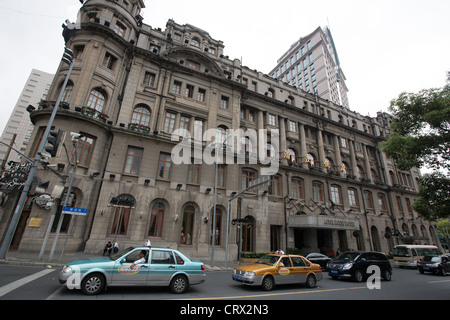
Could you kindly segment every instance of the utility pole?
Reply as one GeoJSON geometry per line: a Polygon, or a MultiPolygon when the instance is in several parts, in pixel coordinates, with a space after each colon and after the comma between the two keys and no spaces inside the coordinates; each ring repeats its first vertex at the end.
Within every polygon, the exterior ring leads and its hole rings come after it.
{"type": "Polygon", "coordinates": [[[14,235],[24,206],[30,189],[33,182],[37,167],[41,159],[41,153],[44,151],[51,128],[61,101],[71,73],[73,68],[73,51],[65,47],[65,50],[62,61],[69,64],[70,66],[60,93],[50,118],[43,136],[35,158],[32,163],[32,166],[15,210],[0,248],[0,260],[5,258],[11,242],[14,235]]]}

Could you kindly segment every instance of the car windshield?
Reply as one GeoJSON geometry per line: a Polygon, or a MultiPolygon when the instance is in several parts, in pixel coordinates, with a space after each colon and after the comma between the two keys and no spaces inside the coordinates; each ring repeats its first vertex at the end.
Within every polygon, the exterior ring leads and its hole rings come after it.
{"type": "Polygon", "coordinates": [[[432,262],[439,263],[441,261],[440,257],[436,256],[425,256],[423,259],[423,261],[428,262],[432,262]]]}
{"type": "Polygon", "coordinates": [[[278,256],[268,255],[266,255],[260,258],[260,259],[255,262],[261,264],[271,265],[271,266],[276,264],[280,257],[278,256]]]}
{"type": "Polygon", "coordinates": [[[343,260],[352,261],[356,259],[360,254],[356,252],[343,252],[345,253],[341,253],[337,258],[337,260],[343,260]]]}
{"type": "Polygon", "coordinates": [[[134,249],[133,247],[129,247],[127,248],[122,250],[116,253],[111,255],[110,258],[112,260],[116,260],[118,259],[129,252],[134,249]]]}

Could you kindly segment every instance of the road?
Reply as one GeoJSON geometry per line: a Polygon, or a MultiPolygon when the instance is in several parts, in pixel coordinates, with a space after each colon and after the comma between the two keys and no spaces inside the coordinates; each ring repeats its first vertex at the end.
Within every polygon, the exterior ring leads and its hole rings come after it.
{"type": "Polygon", "coordinates": [[[450,300],[450,275],[444,276],[438,276],[430,274],[420,275],[417,270],[395,268],[391,282],[381,280],[379,289],[368,289],[366,282],[358,283],[345,280],[333,280],[324,273],[324,279],[318,282],[317,288],[309,289],[299,285],[277,286],[274,291],[267,292],[255,287],[248,287],[232,281],[230,271],[221,271],[207,272],[207,281],[203,284],[191,287],[188,292],[182,295],[172,294],[168,288],[151,287],[143,288],[121,288],[111,287],[103,294],[96,296],[85,296],[79,290],[71,291],[60,285],[58,281],[59,269],[47,269],[35,267],[14,266],[8,265],[0,267],[0,300],[160,300],[168,300],[213,301],[222,300],[247,301],[280,300],[284,301],[309,300],[450,300]]]}

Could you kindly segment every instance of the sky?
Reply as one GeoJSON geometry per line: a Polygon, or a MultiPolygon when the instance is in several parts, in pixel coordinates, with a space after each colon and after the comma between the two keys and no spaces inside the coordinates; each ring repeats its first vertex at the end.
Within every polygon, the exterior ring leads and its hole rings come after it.
{"type": "MultiPolygon", "coordinates": [[[[194,0],[189,1],[173,0],[168,1],[145,0],[146,7],[143,11],[144,23],[153,27],[164,29],[168,20],[172,19],[179,24],[190,24],[208,32],[212,38],[223,41],[225,46],[224,53],[231,59],[241,59],[243,65],[267,74],[275,67],[278,59],[300,38],[307,35],[319,27],[328,26],[331,30],[349,91],[350,109],[363,115],[376,116],[377,111],[387,111],[391,100],[396,98],[403,92],[417,92],[423,89],[442,87],[446,81],[446,72],[450,70],[450,0],[386,0],[372,1],[350,0],[318,0],[314,1],[294,0],[271,1],[267,0],[230,0],[226,1],[194,0]]],[[[12,111],[33,68],[53,74],[57,70],[64,48],[62,25],[67,18],[74,23],[81,4],[79,0],[18,0],[12,1],[0,0],[0,42],[2,46],[0,53],[0,94],[2,98],[0,128],[2,132],[12,111]]]]}

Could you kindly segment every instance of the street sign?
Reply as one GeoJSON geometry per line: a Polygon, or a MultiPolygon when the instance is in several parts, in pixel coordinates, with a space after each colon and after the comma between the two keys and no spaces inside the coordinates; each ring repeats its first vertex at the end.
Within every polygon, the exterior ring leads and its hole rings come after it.
{"type": "Polygon", "coordinates": [[[86,216],[87,214],[87,209],[80,208],[68,207],[63,207],[62,213],[64,214],[77,215],[86,216]]]}

